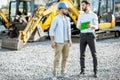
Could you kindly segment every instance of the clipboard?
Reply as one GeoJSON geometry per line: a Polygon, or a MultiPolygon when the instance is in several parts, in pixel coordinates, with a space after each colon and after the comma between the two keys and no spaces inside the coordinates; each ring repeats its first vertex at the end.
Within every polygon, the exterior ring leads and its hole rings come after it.
{"type": "Polygon", "coordinates": [[[85,22],[81,23],[80,28],[80,30],[83,30],[87,29],[87,25],[91,24],[90,23],[90,21],[85,22]]]}

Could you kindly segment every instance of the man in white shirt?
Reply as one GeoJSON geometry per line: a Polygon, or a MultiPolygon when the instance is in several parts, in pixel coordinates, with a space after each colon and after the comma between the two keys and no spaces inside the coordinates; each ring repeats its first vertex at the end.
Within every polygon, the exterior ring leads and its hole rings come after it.
{"type": "Polygon", "coordinates": [[[69,47],[70,47],[72,43],[71,38],[71,32],[70,19],[66,16],[68,13],[68,9],[67,5],[63,2],[62,2],[60,3],[59,3],[58,7],[60,14],[57,15],[57,17],[56,15],[52,21],[50,28],[49,33],[51,40],[51,44],[52,48],[55,48],[55,52],[54,67],[53,74],[54,78],[57,77],[57,69],[60,59],[61,54],[62,56],[62,60],[61,69],[61,73],[63,76],[67,76],[66,75],[65,69],[67,60],[69,53],[69,47]]]}
{"type": "Polygon", "coordinates": [[[80,36],[80,63],[81,69],[80,76],[81,74],[84,75],[85,73],[85,50],[87,45],[88,45],[91,51],[92,56],[93,60],[93,65],[94,77],[97,77],[97,63],[98,65],[97,61],[96,50],[95,44],[96,40],[95,42],[95,37],[94,35],[95,29],[98,29],[98,19],[97,15],[90,10],[90,3],[88,0],[84,0],[80,3],[82,3],[82,6],[81,4],[83,12],[79,15],[78,20],[77,27],[81,29],[82,26],[83,28],[82,24],[88,22],[88,23],[86,27],[88,28],[80,30],[81,31],[80,36]]]}

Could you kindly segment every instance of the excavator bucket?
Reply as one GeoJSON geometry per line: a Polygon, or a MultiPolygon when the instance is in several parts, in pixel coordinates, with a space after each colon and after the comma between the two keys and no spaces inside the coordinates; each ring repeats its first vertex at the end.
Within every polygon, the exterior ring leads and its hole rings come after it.
{"type": "Polygon", "coordinates": [[[1,48],[14,50],[18,50],[22,48],[24,46],[23,41],[18,38],[19,34],[19,31],[24,30],[24,28],[25,28],[27,24],[25,23],[18,23],[18,22],[14,24],[14,30],[12,30],[9,32],[9,36],[3,37],[2,39],[2,43],[1,48]]]}
{"type": "Polygon", "coordinates": [[[24,45],[22,40],[21,40],[17,38],[12,38],[6,37],[2,39],[2,43],[1,47],[5,49],[18,50],[22,48],[23,48],[24,45]]]}

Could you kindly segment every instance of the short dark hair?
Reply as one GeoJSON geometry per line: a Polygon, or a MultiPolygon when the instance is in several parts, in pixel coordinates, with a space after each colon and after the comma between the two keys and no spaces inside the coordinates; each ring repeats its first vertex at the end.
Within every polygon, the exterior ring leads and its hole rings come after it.
{"type": "Polygon", "coordinates": [[[83,0],[81,3],[89,4],[90,6],[90,0],[83,0]]]}

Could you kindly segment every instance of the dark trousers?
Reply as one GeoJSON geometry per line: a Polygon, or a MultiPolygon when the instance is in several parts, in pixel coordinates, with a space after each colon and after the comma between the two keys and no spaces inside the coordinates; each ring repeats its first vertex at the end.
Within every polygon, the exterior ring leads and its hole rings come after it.
{"type": "Polygon", "coordinates": [[[95,42],[95,37],[93,33],[81,33],[80,36],[80,62],[81,70],[84,70],[85,66],[85,51],[87,44],[89,46],[92,56],[93,60],[93,64],[94,72],[98,71],[97,70],[97,62],[96,49],[95,44],[96,40],[95,42]]]}

